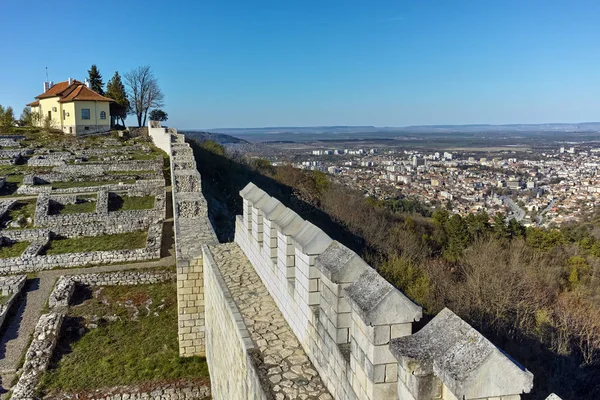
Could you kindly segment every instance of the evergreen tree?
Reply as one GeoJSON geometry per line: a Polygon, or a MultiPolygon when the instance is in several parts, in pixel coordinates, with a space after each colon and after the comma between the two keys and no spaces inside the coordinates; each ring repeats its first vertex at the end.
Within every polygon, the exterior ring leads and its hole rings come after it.
{"type": "Polygon", "coordinates": [[[465,221],[467,224],[470,235],[474,238],[484,237],[484,236],[488,235],[491,229],[489,222],[490,217],[485,211],[475,214],[471,213],[466,216],[465,221]]]}
{"type": "Polygon", "coordinates": [[[125,87],[117,70],[112,78],[108,81],[107,86],[106,96],[114,100],[114,103],[111,103],[111,117],[121,120],[121,125],[125,126],[125,119],[130,109],[130,103],[125,90],[125,87]]]}
{"type": "Polygon", "coordinates": [[[104,91],[103,88],[104,84],[102,78],[102,76],[99,71],[96,65],[92,65],[90,70],[88,70],[89,79],[91,84],[91,89],[101,95],[104,95],[104,91]]]}
{"type": "Polygon", "coordinates": [[[13,110],[10,106],[5,109],[3,109],[0,105],[0,127],[5,130],[9,130],[14,124],[15,119],[14,118],[14,114],[13,110]]]}
{"type": "Polygon", "coordinates": [[[446,224],[446,230],[448,238],[446,249],[444,251],[444,256],[452,261],[457,261],[462,255],[464,250],[469,243],[470,239],[468,228],[466,223],[460,215],[455,214],[450,218],[449,218],[446,224]]]}
{"type": "Polygon", "coordinates": [[[20,117],[20,125],[23,126],[33,126],[34,124],[34,118],[33,113],[30,107],[26,106],[23,110],[20,117]]]}
{"type": "Polygon", "coordinates": [[[515,219],[514,218],[509,221],[508,229],[510,234],[513,238],[517,237],[521,237],[525,236],[525,227],[521,224],[515,219]]]}
{"type": "Polygon", "coordinates": [[[505,215],[501,213],[497,213],[493,219],[494,223],[493,230],[495,237],[499,239],[507,239],[510,237],[510,233],[507,227],[505,215]]]}
{"type": "Polygon", "coordinates": [[[445,225],[449,217],[449,213],[448,211],[444,209],[438,208],[433,212],[432,217],[434,223],[443,228],[445,225]]]}

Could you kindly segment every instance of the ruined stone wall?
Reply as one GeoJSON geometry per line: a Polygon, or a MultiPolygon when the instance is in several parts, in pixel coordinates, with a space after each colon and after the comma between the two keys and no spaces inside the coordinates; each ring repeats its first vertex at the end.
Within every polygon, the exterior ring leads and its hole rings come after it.
{"type": "Polygon", "coordinates": [[[50,228],[42,228],[15,230],[2,230],[1,236],[14,241],[32,241],[46,238],[50,235],[70,238],[86,236],[97,236],[131,232],[144,230],[148,228],[150,224],[148,220],[143,219],[133,220],[116,221],[112,220],[106,221],[99,221],[92,224],[84,224],[64,225],[54,226],[50,228]]]}
{"type": "Polygon", "coordinates": [[[206,328],[206,356],[211,375],[211,390],[214,400],[250,399],[263,400],[268,399],[261,385],[258,374],[253,362],[252,353],[255,348],[237,306],[233,300],[224,280],[208,249],[205,248],[203,257],[205,266],[204,275],[205,294],[206,302],[205,306],[206,328]]]}
{"type": "Polygon", "coordinates": [[[70,194],[93,193],[101,190],[113,192],[137,191],[141,189],[149,189],[158,185],[164,188],[164,179],[156,179],[152,180],[139,180],[132,184],[119,183],[116,179],[114,184],[109,184],[97,186],[54,189],[49,185],[21,185],[17,190],[17,194],[24,195],[51,194],[70,194]]]}
{"type": "Polygon", "coordinates": [[[65,314],[62,312],[52,312],[44,314],[40,317],[33,333],[33,338],[29,348],[26,353],[21,375],[16,385],[14,386],[11,398],[17,400],[31,400],[36,399],[35,390],[41,376],[47,369],[57,342],[60,331],[65,314]]]}
{"type": "Polygon", "coordinates": [[[148,135],[148,129],[145,127],[129,127],[127,128],[129,132],[131,137],[135,137],[146,136],[148,135]]]}
{"type": "Polygon", "coordinates": [[[8,314],[8,313],[15,302],[25,284],[26,279],[26,275],[14,275],[16,276],[0,277],[0,296],[8,296],[8,299],[3,302],[0,306],[0,330],[1,330],[8,314]]]}
{"type": "MultiPolygon", "coordinates": [[[[85,400],[165,400],[169,399],[186,400],[205,400],[211,397],[210,387],[207,385],[198,386],[195,382],[185,382],[181,383],[166,384],[155,387],[150,390],[142,386],[122,386],[85,393],[85,400]]],[[[71,400],[79,396],[75,393],[64,393],[54,396],[45,396],[43,400],[71,400]]]]}
{"type": "Polygon", "coordinates": [[[101,251],[74,253],[51,255],[39,255],[40,252],[47,243],[43,243],[43,239],[39,239],[31,243],[29,247],[23,253],[20,257],[16,257],[0,259],[0,274],[11,274],[38,271],[57,267],[66,268],[80,267],[80,266],[143,261],[156,259],[160,258],[161,243],[162,235],[162,222],[151,224],[148,230],[145,248],[107,251],[101,251]]]}
{"type": "Polygon", "coordinates": [[[162,170],[162,158],[158,157],[154,160],[140,160],[124,161],[105,164],[87,164],[83,165],[73,164],[65,165],[55,168],[53,171],[64,174],[70,174],[76,176],[97,175],[101,175],[106,172],[123,171],[162,170]]]}
{"type": "Polygon", "coordinates": [[[37,199],[34,222],[37,227],[50,227],[70,225],[79,225],[99,222],[110,223],[117,225],[127,224],[131,221],[147,221],[148,225],[163,219],[165,215],[165,196],[163,188],[163,192],[155,195],[154,208],[145,210],[108,211],[109,192],[101,190],[97,193],[96,204],[96,212],[81,213],[73,214],[50,214],[51,203],[65,204],[63,205],[76,203],[76,196],[51,196],[47,194],[40,194],[37,199]]]}

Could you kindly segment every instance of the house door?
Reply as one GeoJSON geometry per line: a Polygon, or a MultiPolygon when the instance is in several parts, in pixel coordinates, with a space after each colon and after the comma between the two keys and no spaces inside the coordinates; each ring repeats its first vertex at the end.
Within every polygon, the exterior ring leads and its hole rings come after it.
{"type": "Polygon", "coordinates": [[[48,111],[48,118],[51,119],[52,118],[51,111],[48,111]]]}

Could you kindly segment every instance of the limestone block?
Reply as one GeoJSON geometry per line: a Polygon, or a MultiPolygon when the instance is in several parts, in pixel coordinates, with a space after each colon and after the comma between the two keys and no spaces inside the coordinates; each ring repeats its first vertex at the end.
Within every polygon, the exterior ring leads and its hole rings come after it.
{"type": "Polygon", "coordinates": [[[297,233],[291,235],[295,246],[301,252],[307,255],[320,255],[333,241],[327,234],[314,225],[307,221],[304,221],[297,233]]]}
{"type": "Polygon", "coordinates": [[[415,334],[391,340],[390,348],[395,357],[405,365],[411,362],[415,362],[424,373],[433,374],[440,379],[453,395],[459,398],[477,398],[514,396],[529,392],[533,385],[533,375],[498,349],[482,335],[449,310],[444,309],[422,329],[415,334]]]}
{"type": "Polygon", "coordinates": [[[401,292],[396,289],[374,270],[367,270],[360,275],[357,281],[345,289],[345,293],[352,306],[352,308],[362,319],[366,325],[390,325],[402,323],[418,321],[422,316],[422,308],[413,302],[401,292]]]}

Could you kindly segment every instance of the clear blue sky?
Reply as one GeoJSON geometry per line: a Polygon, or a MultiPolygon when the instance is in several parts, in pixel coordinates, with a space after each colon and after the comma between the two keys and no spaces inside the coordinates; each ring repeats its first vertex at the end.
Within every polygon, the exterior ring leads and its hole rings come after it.
{"type": "Polygon", "coordinates": [[[315,0],[116,1],[88,2],[64,0],[59,2],[3,0],[0,7],[2,47],[0,62],[0,105],[12,105],[18,112],[41,91],[47,65],[51,80],[83,79],[90,64],[97,64],[106,82],[117,69],[121,74],[139,65],[151,64],[165,95],[170,127],[186,128],[336,125],[398,126],[420,124],[578,122],[600,120],[600,1],[564,0],[395,0],[391,1],[315,0]]]}

